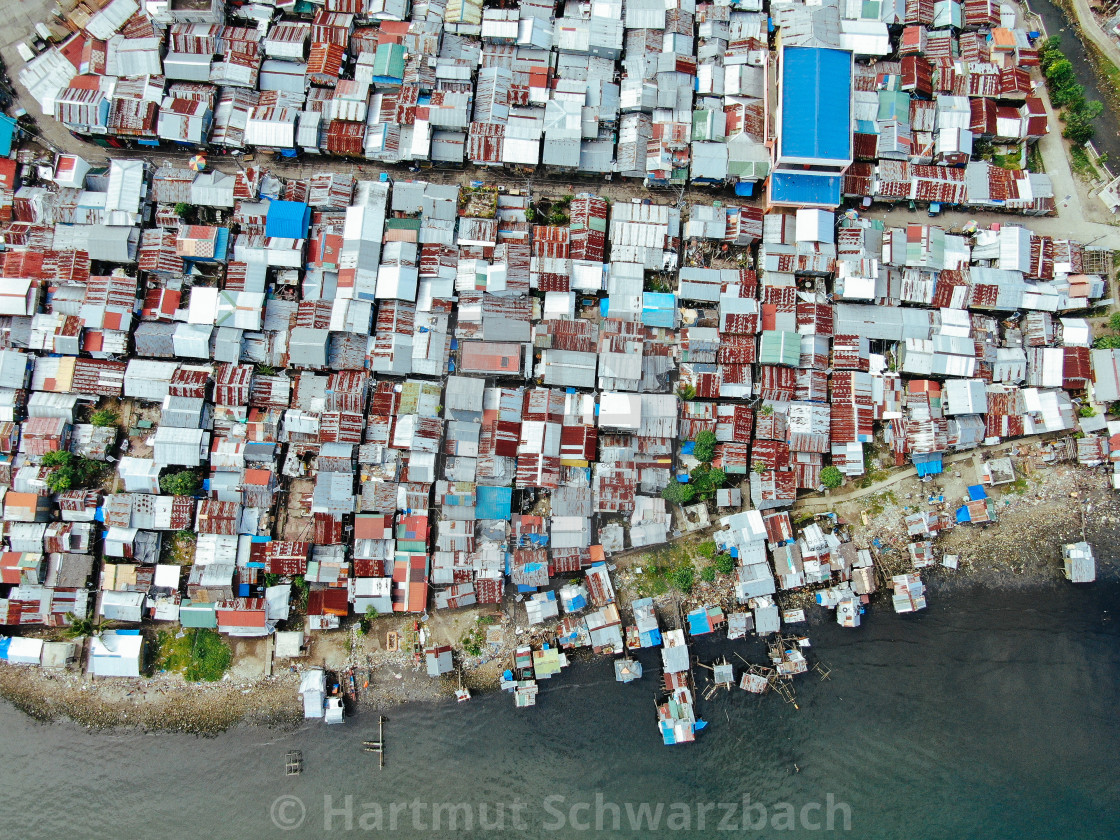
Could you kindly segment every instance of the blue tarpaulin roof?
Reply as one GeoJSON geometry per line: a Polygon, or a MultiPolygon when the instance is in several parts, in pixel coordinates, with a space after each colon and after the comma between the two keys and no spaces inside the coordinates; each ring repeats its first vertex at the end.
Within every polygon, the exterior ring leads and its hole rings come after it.
{"type": "Polygon", "coordinates": [[[7,660],[11,639],[6,637],[4,638],[0,638],[0,660],[7,660]]]}
{"type": "Polygon", "coordinates": [[[700,608],[687,614],[686,618],[689,624],[689,629],[690,635],[696,636],[711,633],[712,629],[708,614],[706,608],[700,608]]]}
{"type": "Polygon", "coordinates": [[[740,182],[735,185],[735,194],[739,196],[752,196],[754,191],[754,186],[753,182],[740,182]]]}
{"type": "Polygon", "coordinates": [[[956,520],[958,524],[961,524],[971,522],[971,517],[970,512],[967,506],[962,506],[956,510],[956,520]]]}
{"type": "Polygon", "coordinates": [[[915,454],[912,459],[919,477],[940,474],[943,470],[942,453],[915,454]]]}
{"type": "Polygon", "coordinates": [[[16,128],[16,121],[7,115],[0,114],[0,156],[7,157],[11,152],[13,140],[16,128]]]}
{"type": "Polygon", "coordinates": [[[986,499],[987,495],[985,490],[982,485],[973,485],[968,487],[969,498],[973,501],[986,499]]]}
{"type": "Polygon", "coordinates": [[[780,157],[846,161],[851,159],[852,145],[851,120],[852,54],[843,50],[807,47],[785,47],[782,52],[782,110],[783,116],[780,143],[780,157]]]}
{"type": "Polygon", "coordinates": [[[771,175],[771,197],[774,202],[809,205],[838,206],[840,202],[841,184],[841,176],[804,173],[776,172],[771,175]]]}
{"type": "Polygon", "coordinates": [[[512,487],[499,487],[479,486],[476,492],[476,504],[475,511],[477,519],[486,519],[509,520],[511,515],[512,487]]]}
{"type": "Polygon", "coordinates": [[[310,209],[307,204],[299,202],[274,200],[270,202],[267,212],[266,221],[265,235],[269,237],[295,239],[306,239],[310,218],[310,209]]]}

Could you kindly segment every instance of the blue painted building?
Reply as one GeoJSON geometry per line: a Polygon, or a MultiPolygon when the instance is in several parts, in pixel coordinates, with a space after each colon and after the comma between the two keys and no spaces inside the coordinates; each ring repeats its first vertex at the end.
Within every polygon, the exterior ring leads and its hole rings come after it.
{"type": "Polygon", "coordinates": [[[774,205],[834,208],[840,205],[843,173],[853,161],[853,62],[851,51],[829,48],[788,46],[781,49],[777,122],[777,141],[774,147],[774,166],[769,185],[769,204],[774,205]]]}

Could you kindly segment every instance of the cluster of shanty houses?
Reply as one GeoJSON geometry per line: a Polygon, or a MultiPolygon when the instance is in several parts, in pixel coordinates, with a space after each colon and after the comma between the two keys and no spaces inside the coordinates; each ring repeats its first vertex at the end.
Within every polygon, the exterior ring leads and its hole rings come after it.
{"type": "MultiPolygon", "coordinates": [[[[561,620],[560,645],[619,651],[630,630],[622,628],[605,559],[609,552],[665,542],[674,527],[661,491],[696,465],[678,444],[708,430],[717,436],[714,463],[750,496],[746,513],[737,486],[719,495],[732,514],[720,543],[739,558],[739,598],[753,605],[756,631],[774,630],[773,587],[846,582],[854,599],[867,594],[867,563],[822,535],[792,552],[787,508],[801,490],[816,490],[828,462],[852,477],[864,472],[863,446],[880,425],[897,461],[935,474],[944,453],[1010,437],[1070,429],[1088,389],[1117,387],[1117,353],[1091,354],[1084,312],[1104,293],[1102,253],[1007,225],[966,237],[928,226],[894,228],[818,209],[763,214],[749,208],[606,201],[588,193],[570,199],[567,225],[533,225],[527,195],[414,181],[363,181],[333,173],[284,181],[257,170],[199,174],[119,159],[96,171],[78,157],[61,155],[44,186],[13,186],[0,281],[0,466],[4,531],[0,625],[59,627],[90,610],[125,627],[150,619],[250,636],[268,634],[288,615],[291,579],[303,576],[310,630],[330,629],[348,614],[413,612],[501,602],[509,584],[529,598],[529,621],[561,620]],[[120,493],[81,488],[51,495],[41,458],[61,448],[113,464],[120,493]],[[129,445],[119,453],[116,432],[84,421],[97,402],[158,417],[130,429],[129,445]],[[678,267],[679,258],[702,263],[706,238],[733,249],[753,268],[678,267]],[[188,469],[207,479],[199,498],[161,494],[160,475],[188,469]],[[197,534],[184,565],[160,562],[165,540],[185,529],[197,534]],[[182,224],[173,207],[186,197],[219,225],[182,224]],[[549,583],[583,572],[583,581],[550,594],[549,583]]],[[[106,637],[122,651],[136,644],[126,634],[106,637]]]]}
{"type": "Polygon", "coordinates": [[[640,178],[649,186],[728,185],[748,196],[764,181],[771,204],[837,207],[843,196],[1050,212],[1054,200],[1047,176],[997,167],[973,157],[975,142],[1009,144],[1025,163],[1027,146],[1047,132],[1047,118],[1028,74],[1038,57],[1013,8],[988,0],[779,3],[697,3],[687,0],[596,0],[584,3],[537,0],[484,8],[482,0],[328,0],[320,4],[113,0],[85,0],[56,28],[59,42],[21,69],[20,78],[44,109],[75,133],[106,145],[174,146],[340,156],[381,162],[528,168],[640,178]]]}

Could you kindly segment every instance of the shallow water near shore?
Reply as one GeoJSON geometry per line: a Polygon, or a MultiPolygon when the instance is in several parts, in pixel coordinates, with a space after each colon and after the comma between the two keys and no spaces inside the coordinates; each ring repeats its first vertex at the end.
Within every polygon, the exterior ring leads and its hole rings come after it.
{"type": "MultiPolygon", "coordinates": [[[[536,709],[516,710],[505,693],[479,697],[466,704],[419,704],[387,711],[385,770],[361,746],[362,739],[377,738],[377,716],[369,711],[334,728],[312,723],[290,732],[245,726],[212,738],[121,730],[91,733],[70,723],[38,724],[9,706],[0,707],[0,738],[5,796],[0,799],[0,822],[6,836],[56,838],[68,832],[91,838],[198,837],[448,836],[453,803],[460,836],[617,836],[631,833],[632,818],[661,817],[653,836],[737,834],[796,837],[835,833],[861,837],[1103,838],[1120,836],[1120,788],[1115,759],[1120,747],[1120,584],[1047,586],[1013,591],[947,589],[933,592],[928,611],[903,618],[877,608],[855,632],[824,623],[812,627],[812,655],[832,668],[830,680],[811,673],[796,680],[798,709],[771,694],[760,699],[737,690],[701,702],[700,713],[710,724],[695,745],[663,747],[653,722],[654,657],[646,653],[647,675],[635,685],[616,685],[608,662],[579,662],[543,686],[536,709]],[[285,778],[282,765],[288,748],[304,751],[304,775],[285,778]],[[433,805],[437,807],[441,830],[433,830],[433,805]]],[[[726,650],[753,651],[726,643],[695,646],[703,660],[726,650]]]]}

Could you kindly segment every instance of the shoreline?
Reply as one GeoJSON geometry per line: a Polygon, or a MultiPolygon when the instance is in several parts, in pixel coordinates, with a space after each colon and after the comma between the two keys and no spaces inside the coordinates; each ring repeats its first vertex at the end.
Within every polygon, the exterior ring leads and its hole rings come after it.
{"type": "MultiPolygon", "coordinates": [[[[90,729],[107,730],[123,728],[214,736],[240,724],[292,731],[304,724],[295,667],[267,677],[239,678],[229,675],[215,683],[188,683],[178,675],[160,673],[150,677],[93,680],[76,673],[0,664],[0,696],[32,719],[45,723],[67,719],[90,729]]],[[[1008,591],[1066,586],[1060,563],[1060,544],[1081,537],[1083,524],[1077,510],[1087,503],[1090,513],[1084,517],[1084,533],[1098,549],[1098,583],[1116,581],[1118,572],[1111,547],[1120,545],[1120,502],[1103,471],[1058,464],[1026,492],[997,495],[1002,520],[986,529],[958,527],[934,541],[940,555],[955,553],[961,558],[958,571],[936,566],[921,570],[933,604],[980,589],[1008,591]]],[[[430,679],[421,667],[402,658],[370,670],[368,686],[359,691],[356,712],[424,702],[451,702],[459,680],[456,674],[430,679]]],[[[859,543],[879,539],[889,551],[904,551],[905,512],[912,507],[909,496],[889,503],[865,524],[853,523],[853,535],[859,543]]],[[[504,660],[497,656],[479,662],[472,656],[463,670],[464,684],[475,694],[495,692],[504,660]]],[[[711,601],[719,584],[699,584],[687,602],[711,601]]],[[[809,628],[834,620],[830,611],[810,608],[806,622],[809,628]]],[[[870,599],[869,612],[890,609],[890,596],[882,588],[870,599]]],[[[787,592],[789,600],[811,600],[811,589],[787,592]]],[[[642,555],[619,559],[620,566],[634,564],[642,555]]],[[[635,594],[619,589],[628,602],[635,594]]],[[[582,649],[570,656],[585,659],[582,649]]],[[[847,503],[838,498],[837,509],[847,503]]]]}

